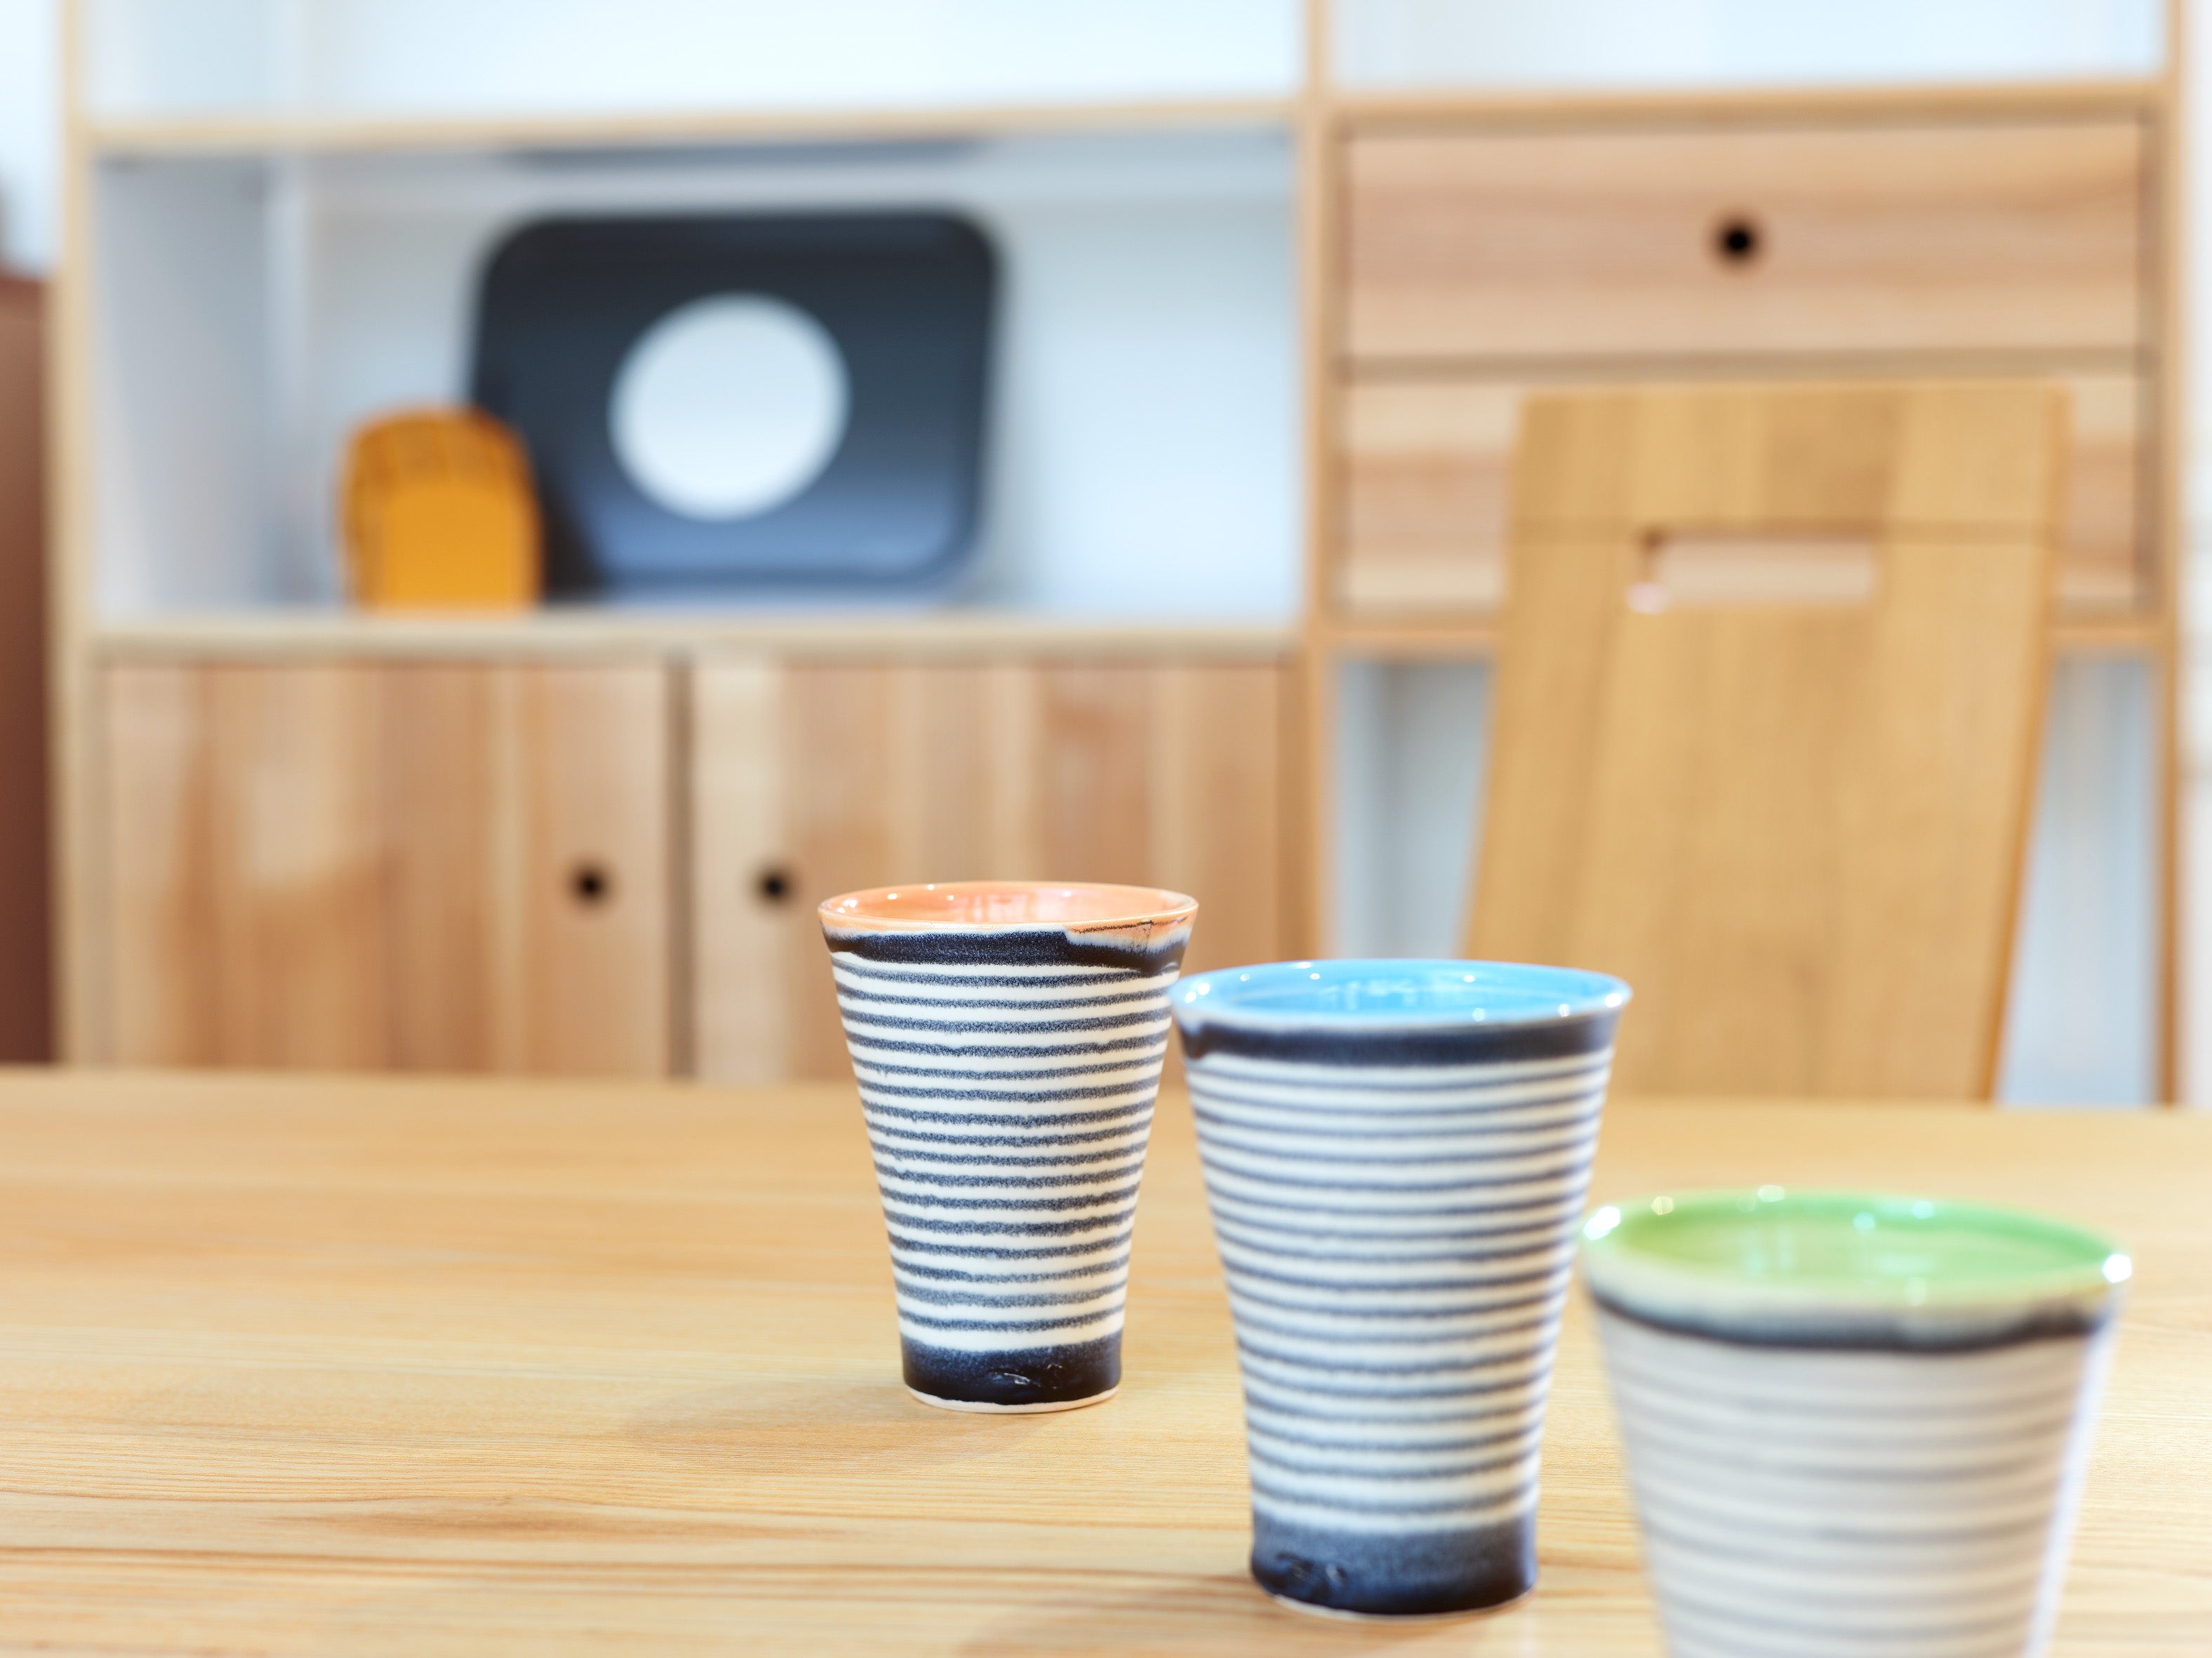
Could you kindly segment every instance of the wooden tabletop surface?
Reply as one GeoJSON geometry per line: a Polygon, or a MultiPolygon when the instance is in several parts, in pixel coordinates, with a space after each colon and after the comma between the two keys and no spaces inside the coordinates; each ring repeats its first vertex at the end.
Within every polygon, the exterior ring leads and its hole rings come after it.
{"type": "MultiPolygon", "coordinates": [[[[1055,1416],[983,1419],[925,1409],[900,1390],[888,1265],[858,1107],[843,1088],[741,1089],[0,1073],[0,1650],[85,1653],[836,1652],[1657,1654],[1615,1442],[1582,1307],[1568,1320],[1547,1440],[1538,1594],[1503,1614],[1393,1628],[1336,1624],[1277,1607],[1250,1584],[1238,1387],[1185,1103],[1164,1098],[1139,1219],[1122,1393],[1106,1406],[1055,1416]]],[[[1609,1109],[1594,1195],[1717,1182],[1874,1185],[2039,1205],[2118,1232],[2139,1267],[2101,1427],[2057,1651],[2075,1655],[2212,1652],[2212,1117],[1626,1101],[1609,1109]]]]}

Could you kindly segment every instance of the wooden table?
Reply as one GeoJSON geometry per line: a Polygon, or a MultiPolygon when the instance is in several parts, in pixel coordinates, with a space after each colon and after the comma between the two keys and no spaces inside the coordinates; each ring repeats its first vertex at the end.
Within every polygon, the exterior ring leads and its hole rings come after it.
{"type": "MultiPolygon", "coordinates": [[[[1277,1608],[1250,1584],[1237,1373],[1184,1103],[1164,1100],[1139,1225],[1123,1393],[1103,1409],[994,1420],[928,1411],[900,1391],[886,1256],[857,1106],[841,1088],[757,1090],[10,1073],[0,1090],[0,1649],[77,1652],[940,1652],[1656,1654],[1659,1649],[1589,1329],[1578,1306],[1565,1336],[1547,1442],[1540,1591],[1505,1614],[1393,1629],[1335,1624],[1277,1608]]],[[[2063,1655],[2212,1653],[2212,1118],[1994,1113],[1975,1109],[1616,1102],[1606,1127],[1597,1193],[1703,1182],[1874,1184],[2041,1204],[2123,1234],[2140,1269],[2101,1429],[2057,1650],[2063,1655]]]]}

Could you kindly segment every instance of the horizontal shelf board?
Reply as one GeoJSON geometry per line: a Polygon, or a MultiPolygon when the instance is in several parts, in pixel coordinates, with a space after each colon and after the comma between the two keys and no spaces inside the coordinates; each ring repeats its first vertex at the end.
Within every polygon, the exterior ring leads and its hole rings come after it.
{"type": "Polygon", "coordinates": [[[1529,125],[1775,123],[1808,125],[1863,119],[2088,116],[2161,109],[2169,94],[2162,77],[2056,81],[1777,86],[1747,88],[1572,89],[1335,89],[1323,104],[1329,120],[1341,129],[1468,122],[1522,123],[1529,125]]]}
{"type": "Polygon", "coordinates": [[[304,152],[652,148],[775,143],[780,141],[888,140],[1064,131],[1289,125],[1298,107],[1292,100],[1270,98],[1025,106],[995,105],[724,111],[626,116],[597,113],[469,117],[334,117],[287,114],[90,119],[82,129],[89,149],[98,155],[210,155],[304,152]]]}
{"type": "Polygon", "coordinates": [[[1342,384],[1388,386],[1468,381],[1532,381],[1598,384],[1720,380],[1899,380],[2024,378],[2101,374],[2149,375],[2162,355],[2154,344],[2131,349],[1854,350],[1785,350],[1754,346],[1730,351],[1544,353],[1515,357],[1431,352],[1412,355],[1356,354],[1340,349],[1330,359],[1342,384]]]}
{"type": "MultiPolygon", "coordinates": [[[[1344,657],[1389,660],[1453,660],[1485,657],[1498,647],[1503,625],[1494,618],[1474,616],[1441,622],[1397,622],[1383,619],[1317,621],[1310,633],[1311,644],[1322,654],[1344,657]]],[[[2054,649],[2069,655],[2155,655],[2166,646],[2166,630],[2162,619],[2154,613],[2078,612],[2057,616],[2051,625],[2054,649]]]]}
{"type": "Polygon", "coordinates": [[[813,656],[978,656],[1284,658],[1297,646],[1292,624],[1180,619],[1160,622],[954,608],[920,613],[720,613],[576,609],[476,615],[323,611],[234,613],[155,618],[99,625],[87,643],[100,656],[249,656],[253,658],[547,656],[645,655],[686,657],[742,652],[813,656]]]}
{"type": "Polygon", "coordinates": [[[2051,625],[2055,648],[2069,654],[2151,655],[2163,650],[2168,643],[2168,631],[2162,619],[2154,613],[2129,611],[2104,614],[2087,610],[2059,613],[2051,625]]]}
{"type": "Polygon", "coordinates": [[[1765,121],[1814,122],[1867,118],[2093,114],[2158,109],[2166,95],[2160,80],[2010,84],[1685,92],[1324,92],[1312,107],[1296,98],[1255,97],[1026,105],[975,104],[697,111],[683,113],[340,116],[274,113],[86,118],[81,131],[95,155],[681,146],[797,140],[915,138],[1094,129],[1291,124],[1309,107],[1341,127],[1392,126],[1462,121],[1559,123],[1765,121]]]}

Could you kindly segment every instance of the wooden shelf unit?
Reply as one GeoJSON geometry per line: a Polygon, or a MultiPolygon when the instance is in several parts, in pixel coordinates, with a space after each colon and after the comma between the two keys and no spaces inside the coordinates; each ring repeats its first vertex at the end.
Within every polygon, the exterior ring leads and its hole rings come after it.
{"type": "MultiPolygon", "coordinates": [[[[1331,69],[1332,0],[1304,0],[1304,81],[1290,96],[1124,102],[481,117],[90,116],[71,76],[66,141],[68,236],[58,310],[57,686],[61,710],[59,844],[66,900],[60,954],[64,1045],[76,1058],[99,1055],[108,966],[94,942],[108,923],[98,864],[110,832],[99,783],[100,676],[139,664],[307,666],[345,662],[655,662],[681,679],[718,660],[1034,669],[1052,662],[1142,664],[1164,674],[1268,664],[1279,674],[1279,917],[1263,943],[1285,953],[1328,950],[1339,667],[1363,659],[1446,662],[1482,658],[1495,641],[1495,610],[1485,602],[1411,600],[1396,614],[1346,604],[1352,405],[1363,389],[1694,376],[2033,373],[2100,379],[2106,405],[2132,411],[2096,475],[2129,495],[2130,587],[2064,609],[2053,639],[2059,651],[2136,655],[2152,666],[2158,715],[2159,967],[2164,1092],[2173,1093],[2177,887],[2177,565],[2184,371],[2179,270],[2181,7],[2169,5],[2164,72],[2145,80],[1674,92],[1377,91],[1339,84],[1331,69]],[[100,470],[93,443],[92,179],[109,162],[573,150],[607,152],[1256,127],[1287,131],[1296,151],[1297,382],[1301,391],[1303,613],[1285,628],[956,610],[931,615],[584,613],[436,619],[220,608],[118,621],[94,613],[89,524],[100,470]],[[1379,141],[1513,136],[1532,149],[1653,132],[1753,144],[1775,131],[2088,127],[2128,128],[2138,139],[2133,331],[2031,344],[1913,338],[1793,341],[1789,327],[1742,351],[1654,337],[1592,350],[1445,343],[1413,353],[1356,337],[1355,157],[1379,141]]],[[[694,1052],[684,900],[678,896],[672,1050],[680,1065],[694,1052]]],[[[1501,451],[1486,488],[1500,489],[1510,453],[1501,451]]]]}

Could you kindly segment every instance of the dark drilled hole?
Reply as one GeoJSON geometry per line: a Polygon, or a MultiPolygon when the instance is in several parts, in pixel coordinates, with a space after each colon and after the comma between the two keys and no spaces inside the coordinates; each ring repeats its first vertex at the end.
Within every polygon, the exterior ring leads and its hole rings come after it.
{"type": "Polygon", "coordinates": [[[1754,220],[1743,216],[1733,216],[1722,221],[1714,232],[1714,247],[1717,255],[1726,263],[1746,264],[1756,259],[1761,248],[1762,238],[1760,229],[1754,220]]]}
{"type": "Polygon", "coordinates": [[[761,899],[768,903],[781,903],[790,898],[794,883],[789,872],[782,868],[772,866],[763,870],[757,879],[757,889],[761,899]]]}
{"type": "Polygon", "coordinates": [[[579,902],[587,905],[599,905],[611,896],[613,887],[612,874],[604,866],[595,862],[586,862],[577,865],[570,875],[571,892],[579,902]]]}

